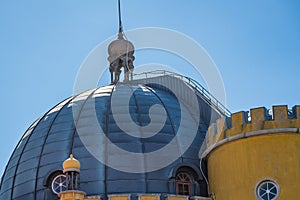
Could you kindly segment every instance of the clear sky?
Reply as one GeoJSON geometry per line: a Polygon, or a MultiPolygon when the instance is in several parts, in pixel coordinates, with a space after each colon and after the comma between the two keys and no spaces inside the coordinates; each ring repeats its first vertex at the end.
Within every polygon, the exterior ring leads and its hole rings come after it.
{"type": "MultiPolygon", "coordinates": [[[[215,62],[222,76],[226,91],[227,99],[227,107],[233,112],[244,110],[248,110],[253,107],[264,106],[269,108],[273,105],[286,104],[290,107],[300,103],[299,81],[300,61],[300,3],[296,0],[253,0],[249,1],[233,0],[210,1],[206,0],[122,0],[122,7],[123,22],[125,30],[144,27],[160,27],[172,29],[183,33],[191,37],[204,47],[215,62]]],[[[39,117],[60,101],[72,95],[74,80],[81,64],[91,50],[98,44],[117,32],[117,0],[53,0],[49,1],[31,0],[22,1],[10,0],[1,0],[0,5],[0,54],[1,66],[0,70],[1,80],[0,86],[2,94],[0,99],[2,107],[0,114],[0,170],[1,174],[15,146],[27,128],[39,117]]],[[[145,55],[135,60],[139,64],[150,61],[160,63],[164,62],[162,56],[149,56],[145,55]]],[[[178,71],[184,74],[185,70],[178,67],[178,71]]]]}

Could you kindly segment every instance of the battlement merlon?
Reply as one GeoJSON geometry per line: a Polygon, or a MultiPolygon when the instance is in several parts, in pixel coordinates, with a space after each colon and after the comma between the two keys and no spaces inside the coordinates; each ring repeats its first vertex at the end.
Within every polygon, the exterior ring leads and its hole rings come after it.
{"type": "Polygon", "coordinates": [[[290,128],[300,128],[300,106],[298,105],[294,106],[291,111],[287,109],[289,108],[285,105],[272,106],[272,115],[270,115],[265,107],[254,108],[250,110],[250,115],[249,117],[248,112],[242,111],[232,114],[230,118],[222,118],[218,120],[208,128],[206,139],[206,143],[207,147],[208,147],[222,140],[238,135],[256,131],[269,129],[290,128]],[[228,123],[228,119],[232,122],[228,123]]]}

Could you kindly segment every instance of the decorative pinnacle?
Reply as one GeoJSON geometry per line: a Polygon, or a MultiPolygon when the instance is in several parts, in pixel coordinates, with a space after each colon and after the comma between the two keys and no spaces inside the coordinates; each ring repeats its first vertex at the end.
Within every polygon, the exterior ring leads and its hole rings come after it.
{"type": "Polygon", "coordinates": [[[80,162],[76,159],[74,158],[72,154],[70,154],[70,157],[68,159],[63,162],[63,166],[64,172],[69,171],[78,171],[79,173],[80,169],[80,162]]]}
{"type": "Polygon", "coordinates": [[[119,32],[118,39],[121,39],[119,38],[121,34],[123,39],[123,33],[122,35],[123,31],[122,23],[121,16],[121,11],[120,4],[120,0],[118,0],[118,6],[119,20],[119,32]]]}
{"type": "Polygon", "coordinates": [[[109,57],[108,56],[110,74],[111,76],[111,84],[114,84],[118,82],[120,78],[121,70],[123,67],[124,69],[124,81],[132,80],[133,76],[133,71],[134,67],[133,62],[135,58],[133,54],[134,54],[134,47],[132,43],[126,39],[126,37],[123,31],[121,16],[120,0],[118,0],[119,25],[119,27],[118,38],[110,43],[108,47],[108,51],[109,57]]]}

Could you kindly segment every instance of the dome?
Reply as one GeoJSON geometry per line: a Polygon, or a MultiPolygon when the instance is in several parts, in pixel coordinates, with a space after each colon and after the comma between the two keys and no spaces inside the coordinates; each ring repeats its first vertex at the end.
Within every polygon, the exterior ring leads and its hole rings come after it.
{"type": "Polygon", "coordinates": [[[63,162],[63,167],[64,171],[73,171],[71,170],[79,171],[80,169],[80,162],[72,156],[74,155],[72,154],[70,154],[70,158],[69,158],[63,162]]]}
{"type": "MultiPolygon", "coordinates": [[[[70,154],[74,154],[81,163],[80,176],[80,189],[90,195],[100,195],[106,198],[107,194],[130,193],[175,193],[175,172],[182,167],[192,169],[195,175],[195,182],[196,186],[195,194],[201,194],[199,187],[204,181],[199,171],[199,162],[198,153],[211,118],[211,107],[203,97],[197,95],[198,103],[200,110],[200,115],[195,116],[189,104],[184,105],[188,110],[186,114],[200,119],[197,133],[190,147],[177,159],[169,165],[154,171],[143,173],[134,173],[126,172],[107,166],[94,157],[87,147],[97,148],[106,145],[99,141],[90,140],[88,144],[84,144],[78,132],[80,128],[84,127],[83,137],[89,137],[98,133],[94,131],[90,111],[95,108],[97,120],[107,138],[119,148],[135,153],[156,151],[169,143],[176,134],[181,123],[179,119],[182,114],[178,100],[172,92],[155,84],[140,84],[132,82],[101,87],[78,94],[59,103],[35,121],[26,131],[18,143],[7,165],[1,180],[0,199],[11,199],[15,200],[28,199],[58,199],[57,194],[53,189],[54,180],[58,177],[62,178],[62,165],[64,161],[64,168],[79,168],[80,164],[74,158],[66,161],[70,154]],[[146,126],[150,123],[149,112],[155,115],[162,115],[159,109],[150,110],[151,106],[158,104],[164,108],[167,114],[165,124],[158,134],[145,138],[140,138],[129,135],[120,129],[114,118],[111,106],[111,96],[119,90],[124,91],[115,96],[115,102],[116,111],[128,104],[130,117],[123,117],[122,113],[117,114],[124,124],[133,122],[141,126],[146,126]],[[128,95],[128,91],[134,91],[128,102],[124,102],[124,95],[128,95]],[[121,90],[123,86],[129,90],[121,90]],[[78,112],[73,113],[75,107],[78,112]]],[[[137,165],[147,167],[146,161],[141,161],[137,165]]],[[[173,85],[180,84],[187,85],[178,79],[173,85]]],[[[106,159],[109,152],[103,151],[102,153],[106,159]]],[[[192,87],[188,87],[190,91],[195,92],[192,87]]],[[[189,132],[188,125],[184,131],[189,132]]]]}

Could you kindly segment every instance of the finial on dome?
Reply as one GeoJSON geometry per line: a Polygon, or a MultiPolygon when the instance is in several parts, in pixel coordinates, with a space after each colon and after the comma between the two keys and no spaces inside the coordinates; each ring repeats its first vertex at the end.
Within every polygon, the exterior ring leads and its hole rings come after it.
{"type": "Polygon", "coordinates": [[[119,21],[119,35],[122,34],[123,30],[121,16],[121,15],[120,0],[118,0],[118,7],[119,21]]]}
{"type": "Polygon", "coordinates": [[[108,60],[110,64],[109,71],[110,69],[111,79],[111,84],[115,84],[119,81],[122,67],[124,68],[124,81],[132,80],[133,72],[134,67],[133,62],[135,58],[133,54],[134,54],[134,47],[132,43],[126,39],[124,39],[125,34],[123,32],[123,28],[122,24],[121,15],[120,0],[118,0],[119,22],[119,27],[118,38],[110,43],[108,47],[108,53],[109,55],[108,60]]]}
{"type": "Polygon", "coordinates": [[[79,172],[80,170],[80,162],[72,156],[74,155],[72,154],[70,154],[70,157],[66,160],[63,162],[63,166],[64,172],[70,171],[74,171],[79,172]]]}

